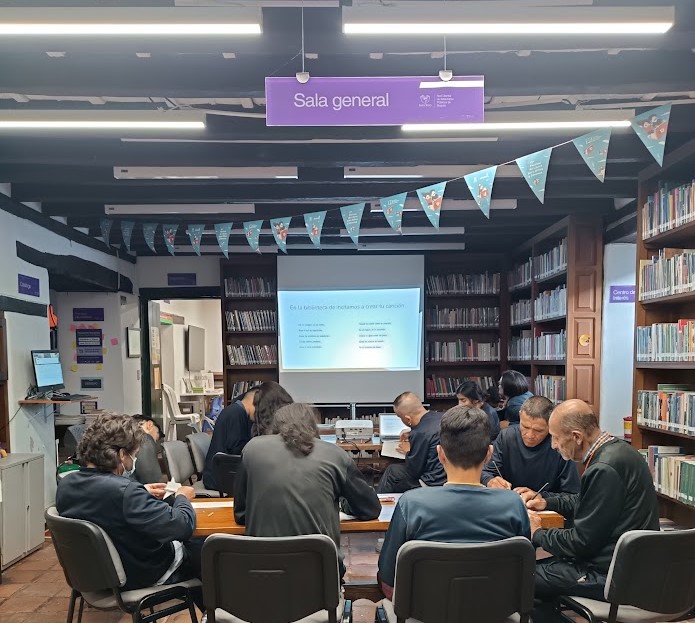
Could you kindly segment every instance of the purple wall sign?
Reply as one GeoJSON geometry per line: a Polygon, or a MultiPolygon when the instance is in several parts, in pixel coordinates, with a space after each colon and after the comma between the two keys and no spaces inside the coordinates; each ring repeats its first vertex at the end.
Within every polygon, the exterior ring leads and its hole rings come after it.
{"type": "Polygon", "coordinates": [[[197,280],[197,273],[167,273],[167,280],[168,286],[196,286],[197,280]]]}
{"type": "Polygon", "coordinates": [[[294,77],[269,77],[265,78],[266,96],[266,126],[388,126],[409,123],[450,123],[483,122],[484,110],[484,76],[457,76],[447,83],[434,76],[418,77],[316,77],[301,85],[294,77]]]}
{"type": "Polygon", "coordinates": [[[73,308],[73,321],[85,322],[86,321],[97,321],[104,322],[104,308],[73,308]]]}
{"type": "Polygon", "coordinates": [[[632,285],[615,285],[610,287],[610,292],[609,303],[631,303],[635,302],[635,298],[636,286],[632,285]]]}
{"type": "Polygon", "coordinates": [[[76,363],[81,364],[103,364],[103,337],[101,329],[78,329],[75,331],[76,351],[76,363]]]}
{"type": "Polygon", "coordinates": [[[40,280],[34,277],[18,274],[18,293],[21,294],[38,297],[40,296],[40,280]]]}

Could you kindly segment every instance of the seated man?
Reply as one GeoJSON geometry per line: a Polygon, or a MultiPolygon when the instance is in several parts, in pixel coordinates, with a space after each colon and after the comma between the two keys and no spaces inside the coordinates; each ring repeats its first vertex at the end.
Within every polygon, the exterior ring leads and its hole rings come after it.
{"type": "Polygon", "coordinates": [[[213,458],[217,452],[239,455],[252,436],[252,426],[255,412],[254,401],[256,389],[252,388],[239,399],[233,402],[220,412],[216,419],[210,446],[206,455],[203,473],[203,482],[206,489],[215,490],[219,488],[213,472],[213,458]]]}
{"type": "Polygon", "coordinates": [[[446,476],[437,455],[437,446],[439,442],[439,431],[442,414],[434,411],[428,411],[413,392],[404,392],[397,397],[393,404],[395,412],[404,424],[412,429],[407,436],[402,436],[401,446],[407,451],[404,464],[392,464],[387,467],[382,476],[377,489],[378,493],[401,493],[422,485],[433,486],[445,484],[446,476]]]}
{"type": "MultiPolygon", "coordinates": [[[[120,556],[127,578],[124,589],[129,590],[174,583],[200,576],[200,542],[189,543],[196,523],[196,514],[190,502],[195,495],[192,487],[183,486],[177,490],[170,503],[161,499],[165,491],[165,483],[144,485],[130,478],[135,469],[138,453],[144,433],[135,417],[121,415],[103,415],[86,430],[77,450],[83,466],[75,473],[59,481],[56,496],[57,511],[61,516],[90,521],[105,530],[112,540],[120,556]]],[[[199,594],[196,602],[200,604],[199,594]]]]}
{"type": "Polygon", "coordinates": [[[536,573],[536,597],[548,600],[560,595],[574,595],[603,600],[606,577],[617,541],[622,534],[630,530],[659,530],[658,504],[654,486],[647,464],[637,451],[628,444],[601,431],[596,417],[589,406],[581,400],[573,399],[556,406],[550,419],[550,431],[553,445],[565,459],[583,463],[585,470],[581,478],[581,491],[577,494],[562,494],[551,498],[536,497],[527,501],[527,506],[534,510],[554,510],[573,522],[572,528],[541,528],[537,516],[532,516],[532,542],[554,556],[538,562],[536,573]]]}
{"type": "Polygon", "coordinates": [[[579,476],[575,465],[570,461],[566,461],[552,448],[549,434],[548,421],[553,409],[553,403],[545,397],[533,396],[525,401],[521,408],[519,426],[511,426],[501,431],[493,446],[492,459],[483,469],[481,482],[488,487],[512,489],[522,494],[530,490],[537,491],[544,489],[540,494],[544,497],[563,492],[574,493],[579,492],[579,476]]]}
{"type": "MultiPolygon", "coordinates": [[[[375,519],[380,515],[381,505],[375,492],[368,484],[349,455],[335,444],[318,439],[318,427],[314,408],[306,404],[295,403],[284,406],[275,412],[270,433],[253,438],[245,447],[241,467],[236,479],[234,502],[234,515],[237,523],[246,526],[246,535],[270,537],[322,534],[331,537],[340,552],[339,498],[343,498],[343,510],[361,520],[375,519]]],[[[341,560],[341,575],[345,571],[341,560]]]]}
{"type": "Polygon", "coordinates": [[[408,540],[425,540],[455,543],[489,542],[516,536],[530,537],[529,516],[520,497],[511,491],[484,488],[479,481],[484,462],[492,455],[488,416],[480,409],[458,406],[447,411],[441,419],[440,444],[436,450],[445,470],[447,481],[444,487],[428,487],[410,491],[401,496],[392,518],[379,559],[379,577],[382,590],[388,598],[392,598],[397,551],[408,540]]]}

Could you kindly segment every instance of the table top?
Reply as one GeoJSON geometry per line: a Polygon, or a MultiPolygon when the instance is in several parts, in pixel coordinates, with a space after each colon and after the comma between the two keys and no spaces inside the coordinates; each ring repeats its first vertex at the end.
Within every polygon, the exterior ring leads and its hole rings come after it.
{"type": "MultiPolygon", "coordinates": [[[[237,524],[234,519],[233,510],[233,498],[197,498],[193,503],[197,518],[197,526],[193,536],[204,537],[217,533],[244,535],[245,527],[237,524]]],[[[399,494],[388,494],[381,497],[382,509],[378,518],[373,520],[361,521],[350,519],[341,520],[340,527],[341,533],[366,532],[385,532],[388,528],[399,494]]],[[[545,511],[540,514],[543,528],[564,527],[564,517],[552,511],[545,511]]]]}
{"type": "Polygon", "coordinates": [[[221,389],[217,390],[207,390],[203,392],[185,392],[178,394],[182,397],[197,397],[214,396],[218,396],[223,395],[224,391],[221,389]]]}
{"type": "Polygon", "coordinates": [[[98,398],[90,396],[86,396],[83,398],[71,400],[62,400],[60,401],[56,400],[42,399],[31,399],[19,400],[17,404],[24,405],[34,404],[38,405],[59,404],[81,403],[81,402],[97,400],[98,398]]]}

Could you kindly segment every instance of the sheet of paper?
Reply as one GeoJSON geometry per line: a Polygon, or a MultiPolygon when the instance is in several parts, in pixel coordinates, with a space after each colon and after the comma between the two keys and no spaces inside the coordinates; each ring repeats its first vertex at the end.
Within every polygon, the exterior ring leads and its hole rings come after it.
{"type": "Polygon", "coordinates": [[[174,494],[182,485],[180,483],[176,483],[173,479],[166,483],[165,493],[164,498],[166,498],[174,494]]]}
{"type": "Polygon", "coordinates": [[[399,459],[405,460],[406,455],[398,451],[397,447],[400,442],[397,440],[387,440],[382,443],[381,453],[380,453],[382,457],[387,457],[399,459]]]}
{"type": "Polygon", "coordinates": [[[343,521],[354,520],[357,518],[355,517],[347,514],[341,511],[339,514],[340,519],[341,523],[343,521]]]}
{"type": "Polygon", "coordinates": [[[213,502],[199,502],[193,501],[192,504],[193,508],[205,510],[205,509],[224,508],[233,508],[234,505],[234,501],[230,499],[231,500],[224,500],[213,502]]]}

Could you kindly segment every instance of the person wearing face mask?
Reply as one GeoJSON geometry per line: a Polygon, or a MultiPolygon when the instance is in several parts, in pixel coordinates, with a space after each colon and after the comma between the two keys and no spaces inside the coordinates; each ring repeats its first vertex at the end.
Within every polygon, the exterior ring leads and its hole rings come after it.
{"type": "Polygon", "coordinates": [[[200,577],[200,542],[190,540],[197,521],[191,502],[195,495],[193,488],[185,486],[179,488],[169,502],[162,499],[165,491],[165,483],[142,484],[130,478],[136,469],[138,452],[145,434],[136,418],[124,415],[105,415],[100,417],[85,431],[78,448],[82,467],[72,475],[59,481],[56,496],[57,511],[61,516],[89,521],[99,526],[109,534],[121,558],[127,578],[124,590],[132,590],[156,585],[169,584],[200,577]]]}

